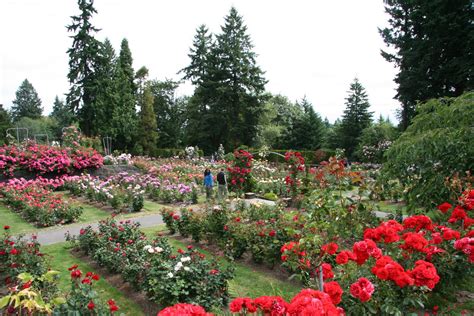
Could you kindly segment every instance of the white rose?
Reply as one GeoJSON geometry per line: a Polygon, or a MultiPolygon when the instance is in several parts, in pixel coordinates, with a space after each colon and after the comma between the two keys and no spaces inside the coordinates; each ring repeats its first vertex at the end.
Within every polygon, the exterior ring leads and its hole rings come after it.
{"type": "Polygon", "coordinates": [[[170,272],[166,275],[170,278],[173,278],[174,274],[173,276],[173,273],[170,272]]]}
{"type": "Polygon", "coordinates": [[[150,253],[154,253],[155,252],[154,248],[149,248],[148,251],[150,253]]]}
{"type": "Polygon", "coordinates": [[[161,253],[163,250],[163,248],[157,246],[156,248],[155,246],[155,252],[157,253],[161,253]]]}
{"type": "Polygon", "coordinates": [[[150,245],[146,245],[146,247],[145,245],[143,249],[145,250],[145,251],[153,247],[150,245]]]}
{"type": "Polygon", "coordinates": [[[187,262],[191,260],[191,258],[189,257],[183,257],[182,259],[181,257],[181,262],[187,262]]]}
{"type": "Polygon", "coordinates": [[[188,267],[184,267],[185,272],[186,271],[190,271],[190,268],[188,267]]]}

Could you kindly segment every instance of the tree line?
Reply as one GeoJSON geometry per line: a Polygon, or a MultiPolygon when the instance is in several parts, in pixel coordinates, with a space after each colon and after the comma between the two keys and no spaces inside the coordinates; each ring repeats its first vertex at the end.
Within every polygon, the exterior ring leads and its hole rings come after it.
{"type": "Polygon", "coordinates": [[[472,87],[472,50],[467,50],[472,43],[472,18],[472,7],[467,5],[468,1],[458,1],[448,6],[438,1],[385,0],[390,26],[380,31],[385,43],[394,49],[389,53],[382,50],[382,56],[399,67],[399,72],[395,80],[399,84],[396,97],[402,105],[398,130],[386,119],[373,120],[367,93],[357,77],[350,85],[345,104],[346,108],[342,117],[332,124],[320,116],[306,96],[294,103],[283,95],[273,95],[265,90],[265,73],[257,64],[252,42],[242,16],[232,6],[218,34],[212,34],[204,24],[198,27],[189,52],[190,63],[179,72],[183,81],[163,80],[149,80],[146,66],[134,70],[132,53],[127,40],[123,38],[118,55],[108,39],[101,42],[95,36],[99,30],[90,22],[96,11],[91,0],[78,0],[80,14],[71,17],[73,22],[66,27],[72,34],[72,45],[68,51],[70,88],[65,100],[56,97],[52,113],[47,117],[42,116],[41,100],[31,83],[26,80],[20,85],[10,113],[0,108],[0,129],[5,129],[12,124],[49,129],[54,136],[59,137],[61,127],[77,123],[85,135],[95,137],[111,136],[113,140],[113,148],[138,154],[152,155],[156,149],[197,145],[207,153],[215,152],[221,143],[228,151],[242,145],[280,149],[295,149],[344,148],[348,157],[361,160],[366,153],[393,139],[408,126],[415,115],[417,102],[444,95],[458,95],[472,87]],[[190,96],[176,96],[176,90],[185,79],[192,83],[195,92],[190,96]]]}

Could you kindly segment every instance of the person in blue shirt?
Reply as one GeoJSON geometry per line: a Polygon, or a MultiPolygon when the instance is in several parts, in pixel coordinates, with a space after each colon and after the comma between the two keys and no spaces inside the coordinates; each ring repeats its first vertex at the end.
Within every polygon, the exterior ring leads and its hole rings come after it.
{"type": "Polygon", "coordinates": [[[213,177],[211,172],[210,169],[206,169],[204,173],[204,184],[206,191],[206,199],[208,200],[212,199],[213,193],[213,177]]]}

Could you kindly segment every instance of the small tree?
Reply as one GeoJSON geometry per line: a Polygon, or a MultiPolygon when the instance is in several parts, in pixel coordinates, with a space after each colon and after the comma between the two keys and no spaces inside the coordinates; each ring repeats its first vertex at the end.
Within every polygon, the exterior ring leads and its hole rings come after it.
{"type": "Polygon", "coordinates": [[[355,78],[353,83],[350,86],[349,94],[346,100],[346,106],[338,135],[341,140],[341,146],[346,150],[347,157],[352,158],[355,150],[357,147],[362,131],[370,125],[373,112],[369,112],[368,110],[370,106],[367,94],[357,78],[355,78]]]}
{"type": "Polygon", "coordinates": [[[32,119],[36,119],[41,117],[43,110],[41,104],[41,100],[32,84],[25,78],[16,92],[16,98],[13,102],[11,113],[14,121],[18,121],[22,117],[28,117],[32,119]]]}

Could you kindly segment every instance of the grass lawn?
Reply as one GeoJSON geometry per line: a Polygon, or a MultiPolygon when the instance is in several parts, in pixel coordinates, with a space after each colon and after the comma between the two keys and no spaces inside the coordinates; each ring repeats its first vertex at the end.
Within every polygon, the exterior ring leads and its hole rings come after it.
{"type": "MultiPolygon", "coordinates": [[[[229,283],[230,293],[232,297],[243,296],[256,297],[266,295],[280,295],[287,300],[289,300],[297,293],[301,290],[301,287],[291,282],[286,282],[274,277],[269,274],[258,271],[247,265],[237,262],[235,265],[235,276],[229,283]]],[[[166,225],[159,225],[159,226],[142,229],[149,238],[152,238],[157,232],[166,230],[166,225]]],[[[173,238],[169,238],[170,244],[176,248],[186,248],[186,244],[173,238]]],[[[209,257],[213,257],[208,251],[198,248],[199,251],[209,257]]],[[[226,260],[222,259],[222,263],[225,264],[226,260]]]]}
{"type": "MultiPolygon", "coordinates": [[[[59,285],[61,290],[68,291],[70,287],[70,272],[66,269],[75,264],[79,264],[79,269],[85,273],[89,271],[94,271],[93,267],[73,256],[69,251],[68,243],[59,243],[54,245],[42,246],[42,252],[49,254],[51,266],[52,269],[60,272],[60,280],[59,285]]],[[[106,301],[111,298],[115,300],[120,309],[119,312],[128,315],[136,315],[138,316],[145,315],[140,306],[126,296],[116,288],[114,287],[102,278],[97,282],[95,282],[94,288],[97,292],[102,300],[106,301]]]]}
{"type": "Polygon", "coordinates": [[[17,234],[35,231],[39,229],[38,228],[24,220],[19,214],[14,212],[7,208],[4,204],[0,204],[0,218],[1,230],[5,225],[9,225],[10,227],[9,233],[13,234],[17,234]]]}
{"type": "MultiPolygon", "coordinates": [[[[8,225],[10,226],[10,233],[14,235],[25,233],[26,234],[48,229],[53,229],[59,226],[54,226],[43,228],[36,227],[22,218],[19,214],[12,211],[4,205],[0,203],[0,222],[1,226],[8,225]]],[[[89,204],[76,201],[72,204],[83,207],[83,212],[76,223],[71,223],[73,224],[82,223],[83,224],[96,222],[107,218],[111,216],[111,212],[102,209],[89,204]]],[[[158,213],[161,209],[167,206],[148,200],[145,200],[145,205],[141,212],[131,213],[125,213],[121,214],[116,217],[118,220],[143,216],[151,214],[158,213]]],[[[61,192],[66,200],[69,196],[69,194],[61,192]]],[[[68,227],[65,225],[61,227],[68,227]]]]}

